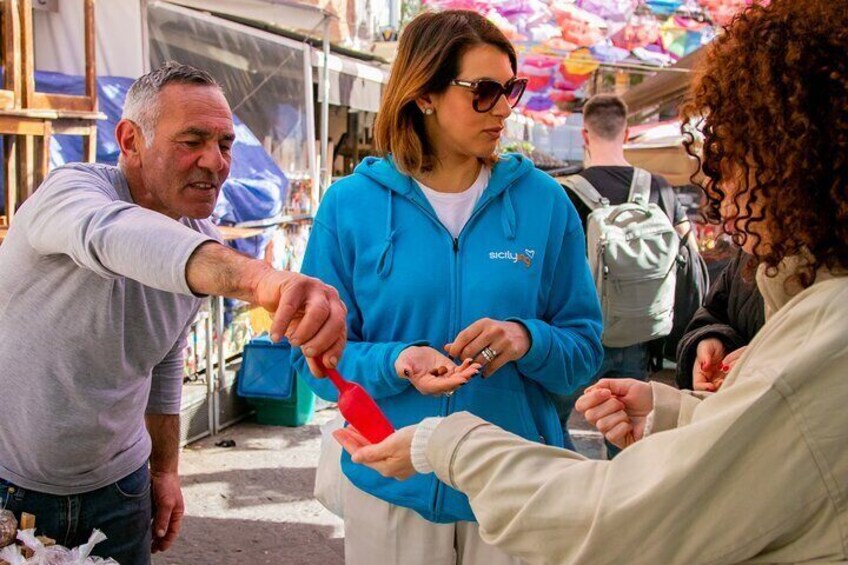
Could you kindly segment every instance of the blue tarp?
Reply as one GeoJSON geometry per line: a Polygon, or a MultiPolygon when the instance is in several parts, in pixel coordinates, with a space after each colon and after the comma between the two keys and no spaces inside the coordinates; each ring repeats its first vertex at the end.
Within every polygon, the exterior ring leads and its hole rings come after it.
{"type": "MultiPolygon", "coordinates": [[[[260,142],[240,120],[234,116],[236,137],[230,174],[222,189],[213,217],[217,223],[230,225],[245,221],[258,220],[274,217],[281,212],[288,190],[288,179],[262,147],[260,142]]],[[[98,122],[97,162],[117,164],[119,152],[114,136],[114,129],[120,118],[126,94],[134,79],[102,76],[97,78],[99,110],[106,115],[106,119],[98,122]]],[[[36,75],[36,89],[40,92],[79,95],[84,94],[84,82],[82,77],[39,71],[36,75]]],[[[80,161],[82,157],[82,138],[78,136],[57,135],[53,137],[50,150],[51,166],[56,167],[68,162],[80,161]]],[[[258,236],[249,240],[236,242],[235,247],[257,257],[265,247],[267,236],[258,236]]]]}

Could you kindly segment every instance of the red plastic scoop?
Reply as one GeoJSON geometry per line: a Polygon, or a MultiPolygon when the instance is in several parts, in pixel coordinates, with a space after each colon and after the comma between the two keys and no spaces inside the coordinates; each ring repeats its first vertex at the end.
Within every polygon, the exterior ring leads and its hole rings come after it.
{"type": "Polygon", "coordinates": [[[336,369],[326,368],[319,357],[312,358],[316,364],[330,379],[339,391],[338,400],[338,407],[343,417],[367,439],[372,443],[379,443],[395,431],[392,425],[367,391],[357,384],[345,380],[336,369]]]}

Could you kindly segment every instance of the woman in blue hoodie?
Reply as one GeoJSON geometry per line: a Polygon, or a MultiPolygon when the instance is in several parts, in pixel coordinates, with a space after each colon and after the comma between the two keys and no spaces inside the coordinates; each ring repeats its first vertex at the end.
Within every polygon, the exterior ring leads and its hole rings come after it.
{"type": "MultiPolygon", "coordinates": [[[[600,365],[602,321],[597,295],[588,269],[581,221],[559,185],[521,156],[496,154],[505,121],[523,93],[526,80],[516,76],[516,53],[504,35],[481,15],[463,10],[420,14],[403,32],[375,128],[376,147],[382,158],[366,158],[350,176],[332,185],[319,208],[302,271],[334,286],[348,307],[348,344],[339,365],[340,372],[369,391],[397,429],[429,417],[467,410],[524,438],[561,447],[563,436],[551,394],[568,394],[591,378],[600,365]],[[484,367],[473,379],[457,364],[470,358],[484,367]],[[449,369],[445,376],[433,376],[441,366],[449,369]]],[[[355,463],[344,453],[341,466],[349,481],[345,494],[346,563],[452,564],[457,563],[515,563],[503,552],[482,542],[467,497],[426,474],[401,483],[355,463]]],[[[329,381],[310,376],[300,350],[295,350],[296,365],[319,397],[335,400],[335,391],[329,381]]]]}

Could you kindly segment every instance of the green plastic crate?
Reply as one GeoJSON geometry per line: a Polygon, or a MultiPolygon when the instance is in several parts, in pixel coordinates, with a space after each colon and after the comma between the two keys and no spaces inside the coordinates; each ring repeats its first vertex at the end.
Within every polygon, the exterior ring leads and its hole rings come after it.
{"type": "Polygon", "coordinates": [[[295,427],[304,425],[310,421],[314,413],[315,395],[299,377],[292,383],[292,393],[290,399],[280,400],[257,398],[248,398],[247,401],[256,409],[256,420],[258,424],[267,425],[295,427]]]}

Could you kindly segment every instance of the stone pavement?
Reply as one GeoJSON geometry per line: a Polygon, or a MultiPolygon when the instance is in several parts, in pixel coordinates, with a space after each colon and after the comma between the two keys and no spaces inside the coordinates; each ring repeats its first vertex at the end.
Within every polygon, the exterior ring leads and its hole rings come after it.
{"type": "Polygon", "coordinates": [[[332,418],[334,409],[318,412],[310,424],[299,428],[262,426],[249,422],[240,423],[215,436],[206,438],[186,447],[181,456],[182,485],[187,511],[179,538],[171,550],[154,556],[153,565],[208,565],[212,564],[241,565],[342,565],[344,561],[343,523],[312,498],[315,472],[320,443],[320,425],[332,418]],[[214,446],[223,439],[235,440],[236,446],[228,448],[214,446]]]}

